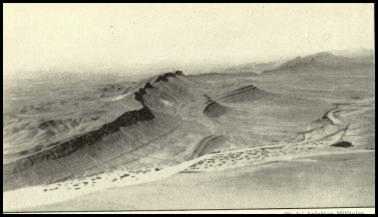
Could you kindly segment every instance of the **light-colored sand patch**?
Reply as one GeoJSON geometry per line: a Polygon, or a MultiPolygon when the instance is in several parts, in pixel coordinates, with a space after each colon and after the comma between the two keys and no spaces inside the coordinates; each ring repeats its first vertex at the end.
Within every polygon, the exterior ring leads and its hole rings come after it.
{"type": "MultiPolygon", "coordinates": [[[[355,154],[326,155],[308,158],[315,161],[304,163],[296,161],[286,161],[262,165],[258,167],[252,165],[219,172],[203,173],[181,173],[173,175],[169,178],[151,183],[107,189],[90,194],[81,196],[64,202],[24,209],[21,211],[119,211],[142,210],[215,209],[242,209],[303,207],[301,208],[320,207],[335,207],[374,206],[374,157],[374,153],[359,153],[355,154]]],[[[17,211],[7,209],[5,211],[17,211]]]]}

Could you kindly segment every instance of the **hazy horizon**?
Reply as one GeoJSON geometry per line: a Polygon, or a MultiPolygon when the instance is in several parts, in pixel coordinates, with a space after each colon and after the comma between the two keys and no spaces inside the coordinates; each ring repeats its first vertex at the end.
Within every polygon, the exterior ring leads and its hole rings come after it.
{"type": "Polygon", "coordinates": [[[120,72],[142,74],[147,70],[161,70],[173,68],[179,68],[183,70],[203,70],[252,62],[261,62],[333,50],[374,49],[373,4],[367,4],[207,4],[63,4],[4,4],[4,76],[29,77],[31,72],[42,71],[62,73],[63,72],[120,72]]]}

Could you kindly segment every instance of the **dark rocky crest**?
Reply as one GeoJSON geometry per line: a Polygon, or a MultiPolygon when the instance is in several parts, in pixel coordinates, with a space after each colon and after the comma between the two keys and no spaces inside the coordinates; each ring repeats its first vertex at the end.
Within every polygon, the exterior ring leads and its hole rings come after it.
{"type": "Polygon", "coordinates": [[[165,73],[161,75],[159,75],[155,81],[155,83],[162,81],[167,82],[169,77],[173,77],[182,76],[184,75],[182,71],[175,71],[174,73],[172,72],[165,73]]]}

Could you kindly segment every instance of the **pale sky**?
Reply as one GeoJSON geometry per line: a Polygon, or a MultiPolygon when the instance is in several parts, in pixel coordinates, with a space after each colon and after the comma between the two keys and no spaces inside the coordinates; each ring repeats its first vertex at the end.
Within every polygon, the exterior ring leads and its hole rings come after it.
{"type": "Polygon", "coordinates": [[[24,76],[31,70],[76,71],[112,69],[116,70],[128,67],[159,64],[163,66],[173,64],[184,65],[229,63],[234,64],[312,53],[321,51],[362,48],[374,48],[374,27],[373,19],[374,13],[373,4],[4,4],[4,73],[10,75],[24,76]]]}

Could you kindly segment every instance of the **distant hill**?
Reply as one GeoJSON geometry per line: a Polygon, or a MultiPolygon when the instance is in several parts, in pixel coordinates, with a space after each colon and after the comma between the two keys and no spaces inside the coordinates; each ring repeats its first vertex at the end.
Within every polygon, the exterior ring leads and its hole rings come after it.
{"type": "Polygon", "coordinates": [[[373,56],[368,55],[362,56],[346,56],[336,55],[330,52],[322,52],[302,57],[297,57],[282,64],[278,67],[274,69],[274,71],[281,70],[286,70],[288,69],[293,70],[311,67],[320,68],[339,68],[337,69],[352,68],[359,67],[363,65],[369,65],[373,63],[373,56]]]}
{"type": "Polygon", "coordinates": [[[284,70],[297,70],[305,68],[339,68],[337,69],[354,68],[374,64],[374,54],[373,50],[367,49],[361,49],[357,50],[337,50],[326,52],[321,52],[309,55],[304,56],[300,56],[293,58],[284,58],[279,60],[266,62],[254,62],[242,64],[226,68],[222,70],[217,71],[218,74],[236,74],[240,75],[244,74],[251,75],[257,75],[266,72],[270,72],[284,70]]]}

